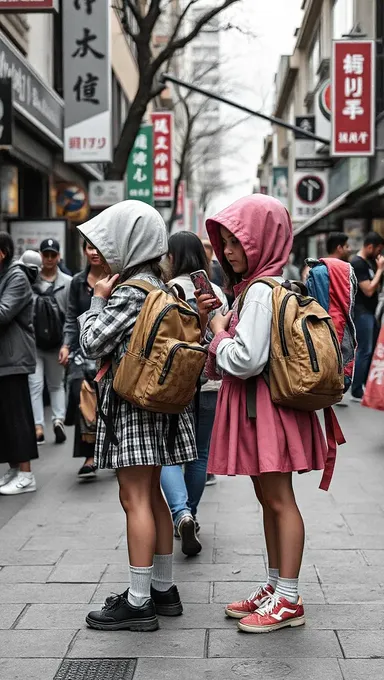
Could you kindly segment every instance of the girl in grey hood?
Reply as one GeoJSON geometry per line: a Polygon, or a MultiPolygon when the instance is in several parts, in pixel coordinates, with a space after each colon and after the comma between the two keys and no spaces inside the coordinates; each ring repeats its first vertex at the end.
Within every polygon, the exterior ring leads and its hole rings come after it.
{"type": "MultiPolygon", "coordinates": [[[[113,374],[109,370],[100,385],[102,415],[113,414],[113,437],[107,430],[103,417],[99,418],[94,461],[99,468],[116,469],[120,490],[120,500],[127,517],[127,534],[130,568],[130,587],[121,595],[109,598],[100,612],[90,612],[86,619],[90,627],[106,630],[127,629],[131,630],[150,631],[158,628],[156,613],[171,616],[183,613],[177,589],[172,579],[173,527],[171,515],[160,488],[161,466],[181,464],[196,459],[196,449],[192,408],[180,414],[174,450],[169,452],[167,444],[170,422],[169,415],[142,410],[116,396],[112,388],[113,374]]],[[[98,250],[103,259],[108,276],[96,283],[90,310],[80,317],[80,342],[83,353],[91,359],[111,358],[118,365],[126,351],[137,318],[145,301],[145,293],[129,286],[115,288],[117,284],[133,278],[142,279],[158,287],[164,286],[160,264],[161,258],[168,250],[166,227],[158,211],[144,203],[136,201],[125,201],[111,207],[79,228],[82,236],[98,250]]]]}

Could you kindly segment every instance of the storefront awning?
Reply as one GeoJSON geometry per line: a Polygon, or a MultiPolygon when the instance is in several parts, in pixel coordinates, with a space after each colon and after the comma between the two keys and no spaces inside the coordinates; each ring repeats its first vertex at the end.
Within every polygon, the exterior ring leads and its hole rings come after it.
{"type": "Polygon", "coordinates": [[[301,233],[311,226],[315,224],[319,221],[325,217],[330,214],[339,207],[344,204],[351,191],[347,191],[342,194],[330,203],[326,207],[311,218],[302,224],[297,225],[294,229],[294,237],[301,233]]]}

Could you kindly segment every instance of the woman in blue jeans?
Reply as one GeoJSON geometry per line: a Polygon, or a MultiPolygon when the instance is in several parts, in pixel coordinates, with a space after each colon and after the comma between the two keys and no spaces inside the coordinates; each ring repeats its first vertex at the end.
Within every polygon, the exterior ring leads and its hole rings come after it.
{"type": "MultiPolygon", "coordinates": [[[[201,550],[201,544],[197,536],[198,525],[196,521],[197,508],[203,493],[207,477],[206,473],[211,433],[214,421],[217,398],[220,382],[214,381],[206,381],[203,377],[201,389],[197,431],[196,436],[197,441],[198,459],[185,465],[183,470],[181,466],[162,467],[161,484],[172,514],[173,521],[175,526],[175,535],[181,539],[182,552],[188,556],[196,556],[201,550]]],[[[202,242],[193,232],[180,232],[170,237],[168,255],[170,274],[169,286],[176,284],[182,288],[186,299],[192,306],[196,308],[195,290],[189,275],[193,272],[199,270],[205,270],[209,276],[209,265],[202,242]]],[[[217,311],[225,314],[228,310],[228,305],[226,297],[220,288],[212,283],[215,292],[224,305],[217,311]]]]}

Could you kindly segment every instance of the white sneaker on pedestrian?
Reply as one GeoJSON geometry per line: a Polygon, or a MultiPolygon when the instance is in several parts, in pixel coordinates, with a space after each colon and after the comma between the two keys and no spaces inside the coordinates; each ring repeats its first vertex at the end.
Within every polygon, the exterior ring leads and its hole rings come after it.
{"type": "Polygon", "coordinates": [[[36,483],[34,475],[31,473],[25,473],[18,471],[16,475],[5,485],[0,488],[0,495],[16,495],[24,493],[36,491],[36,483]]]}
{"type": "Polygon", "coordinates": [[[6,472],[0,479],[0,487],[2,487],[6,485],[16,476],[18,472],[18,468],[9,468],[6,472]]]}

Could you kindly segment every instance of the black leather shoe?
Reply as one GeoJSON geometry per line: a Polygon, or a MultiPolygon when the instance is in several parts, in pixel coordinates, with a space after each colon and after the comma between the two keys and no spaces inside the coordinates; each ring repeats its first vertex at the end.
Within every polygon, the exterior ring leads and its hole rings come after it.
{"type": "Polygon", "coordinates": [[[148,632],[157,630],[159,626],[154,603],[152,599],[148,599],[142,606],[136,607],[130,604],[127,599],[128,591],[125,591],[123,594],[107,598],[101,611],[93,611],[88,614],[86,618],[86,623],[92,628],[102,630],[117,630],[124,629],[132,631],[148,632]]]}
{"type": "Polygon", "coordinates": [[[186,516],[182,517],[177,527],[181,540],[181,551],[187,556],[191,557],[195,556],[201,552],[202,548],[201,544],[196,534],[196,524],[192,516],[186,516]]]}
{"type": "Polygon", "coordinates": [[[156,608],[156,613],[159,615],[172,617],[175,616],[180,616],[183,612],[183,608],[177,587],[174,584],[168,591],[162,592],[157,590],[151,586],[151,596],[156,608]]]}

